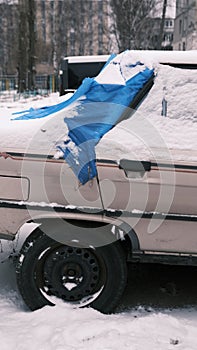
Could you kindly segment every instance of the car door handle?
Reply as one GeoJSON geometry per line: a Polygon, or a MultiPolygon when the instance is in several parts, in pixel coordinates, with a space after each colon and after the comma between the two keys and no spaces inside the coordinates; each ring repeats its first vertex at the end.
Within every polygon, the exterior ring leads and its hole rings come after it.
{"type": "Polygon", "coordinates": [[[124,170],[125,174],[128,178],[142,178],[146,172],[151,170],[151,162],[147,161],[139,161],[135,160],[121,159],[119,163],[119,168],[124,170]]]}

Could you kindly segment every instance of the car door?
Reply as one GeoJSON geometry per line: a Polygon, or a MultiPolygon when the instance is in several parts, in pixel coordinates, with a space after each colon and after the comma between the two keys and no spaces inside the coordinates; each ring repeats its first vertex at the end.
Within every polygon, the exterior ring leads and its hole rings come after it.
{"type": "Polygon", "coordinates": [[[137,234],[139,240],[140,248],[144,250],[158,251],[185,252],[197,251],[196,227],[197,209],[196,203],[197,193],[197,164],[178,163],[174,164],[166,162],[160,162],[159,164],[152,162],[147,162],[125,159],[121,159],[119,163],[113,162],[101,162],[98,167],[100,190],[102,195],[102,199],[105,209],[109,209],[114,211],[114,215],[118,210],[124,221],[128,222],[137,234]]]}

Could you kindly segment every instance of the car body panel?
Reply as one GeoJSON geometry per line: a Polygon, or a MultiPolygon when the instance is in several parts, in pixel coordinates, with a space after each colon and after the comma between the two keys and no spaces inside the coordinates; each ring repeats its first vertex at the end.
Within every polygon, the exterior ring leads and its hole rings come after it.
{"type": "Polygon", "coordinates": [[[57,160],[38,155],[28,155],[7,153],[0,156],[0,191],[3,195],[0,201],[0,227],[1,237],[13,237],[21,226],[26,222],[32,220],[42,223],[43,219],[58,218],[77,220],[104,222],[120,226],[120,223],[126,223],[136,235],[139,243],[139,249],[143,251],[168,252],[197,253],[196,227],[197,213],[196,203],[197,193],[197,170],[195,163],[189,164],[180,163],[173,165],[165,162],[158,164],[151,162],[149,169],[144,171],[132,170],[133,164],[126,169],[121,168],[119,164],[106,160],[97,162],[98,177],[81,187],[74,174],[63,159],[57,160]],[[10,186],[8,193],[13,193],[13,198],[4,198],[7,186],[10,186]],[[9,184],[14,180],[15,188],[9,184]]]}
{"type": "Polygon", "coordinates": [[[86,208],[98,208],[99,212],[102,208],[102,204],[97,180],[96,178],[89,182],[84,186],[80,186],[77,179],[71,169],[63,159],[59,161],[52,158],[38,155],[24,155],[20,153],[15,154],[7,152],[0,155],[0,234],[14,235],[22,224],[33,217],[46,216],[47,212],[51,215],[54,207],[64,208],[69,206],[71,208],[79,207],[86,208]],[[42,209],[44,213],[41,215],[42,209]]]}
{"type": "Polygon", "coordinates": [[[102,197],[105,209],[116,210],[122,211],[121,218],[127,222],[135,231],[139,240],[140,250],[145,251],[197,253],[196,226],[197,228],[197,208],[196,204],[197,192],[197,167],[193,164],[189,164],[180,163],[173,165],[162,163],[157,166],[154,162],[151,166],[151,170],[147,171],[140,175],[135,172],[128,177],[123,169],[114,164],[105,165],[98,166],[99,179],[102,197]]]}

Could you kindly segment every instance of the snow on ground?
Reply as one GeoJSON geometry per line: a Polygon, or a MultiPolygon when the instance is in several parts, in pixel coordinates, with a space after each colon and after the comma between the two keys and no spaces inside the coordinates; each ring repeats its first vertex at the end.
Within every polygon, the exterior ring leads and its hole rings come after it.
{"type": "MultiPolygon", "coordinates": [[[[35,312],[29,312],[26,308],[18,293],[15,280],[14,266],[13,261],[7,258],[15,245],[11,242],[2,242],[0,260],[5,260],[0,266],[0,350],[79,350],[98,349],[107,350],[131,350],[170,350],[174,349],[183,350],[196,350],[197,346],[196,332],[197,322],[197,313],[195,308],[170,309],[151,309],[149,313],[144,307],[128,310],[112,315],[104,315],[92,309],[76,309],[68,305],[62,304],[52,307],[46,307],[35,312]]],[[[145,155],[148,147],[160,149],[167,145],[169,149],[178,148],[180,157],[187,152],[189,158],[193,150],[197,150],[196,125],[196,87],[197,79],[196,75],[188,77],[186,72],[181,77],[182,85],[179,84],[176,94],[173,88],[178,85],[172,74],[171,68],[166,67],[161,73],[160,77],[150,93],[133,118],[122,122],[119,126],[107,134],[97,148],[97,155],[106,152],[106,156],[119,156],[131,154],[131,145],[136,149],[132,152],[136,157],[140,155],[140,149],[145,155]],[[161,102],[163,95],[163,89],[167,76],[171,80],[165,94],[169,107],[169,115],[161,118],[161,102]],[[190,84],[189,90],[185,91],[186,81],[190,84]],[[147,134],[152,128],[157,131],[151,134],[147,134]],[[130,126],[134,127],[131,131],[130,126]]],[[[47,97],[40,98],[39,96],[28,99],[16,101],[0,96],[0,128],[2,149],[6,146],[19,146],[20,142],[24,145],[35,130],[39,130],[41,136],[36,148],[42,147],[43,138],[45,134],[46,119],[23,122],[11,122],[13,111],[44,106],[60,102],[64,97],[60,98],[57,93],[47,97]]]]}

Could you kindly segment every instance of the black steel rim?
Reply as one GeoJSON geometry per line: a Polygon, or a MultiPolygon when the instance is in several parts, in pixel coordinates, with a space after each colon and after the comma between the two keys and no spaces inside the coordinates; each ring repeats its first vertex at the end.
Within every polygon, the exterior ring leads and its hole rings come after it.
{"type": "Polygon", "coordinates": [[[84,301],[82,300],[87,300],[100,291],[105,283],[105,275],[101,260],[94,249],[90,249],[67,246],[60,246],[45,251],[47,252],[41,256],[42,263],[39,262],[39,268],[36,275],[37,275],[39,281],[43,281],[40,286],[43,292],[50,296],[54,296],[68,302],[79,303],[84,301]],[[40,273],[42,273],[42,278],[40,278],[40,273]]]}

